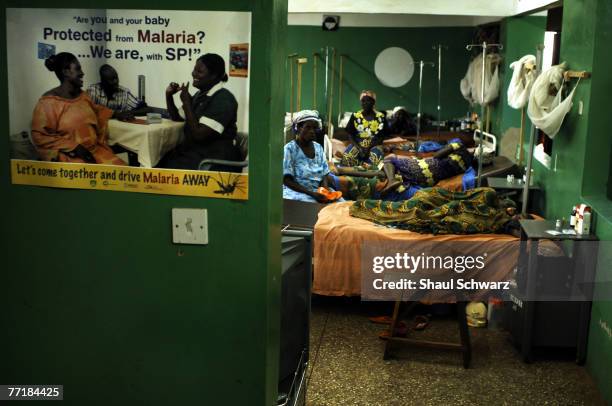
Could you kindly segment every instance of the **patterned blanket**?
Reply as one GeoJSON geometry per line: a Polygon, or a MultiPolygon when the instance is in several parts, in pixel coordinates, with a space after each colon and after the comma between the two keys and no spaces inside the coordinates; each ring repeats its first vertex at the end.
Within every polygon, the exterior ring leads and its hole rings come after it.
{"type": "Polygon", "coordinates": [[[513,218],[505,211],[509,203],[499,199],[494,189],[484,187],[462,192],[454,192],[441,188],[435,187],[420,190],[409,200],[395,202],[379,200],[358,200],[350,207],[350,215],[384,225],[421,233],[444,234],[464,234],[497,233],[503,232],[505,226],[513,218]]]}

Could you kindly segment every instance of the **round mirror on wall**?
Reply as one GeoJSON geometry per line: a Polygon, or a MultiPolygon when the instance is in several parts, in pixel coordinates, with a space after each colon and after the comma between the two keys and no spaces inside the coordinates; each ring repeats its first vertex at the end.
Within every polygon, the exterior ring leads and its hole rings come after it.
{"type": "Polygon", "coordinates": [[[412,57],[409,52],[402,48],[398,47],[389,47],[379,53],[375,61],[374,71],[376,76],[383,85],[394,88],[403,86],[410,81],[414,73],[414,62],[412,57]]]}

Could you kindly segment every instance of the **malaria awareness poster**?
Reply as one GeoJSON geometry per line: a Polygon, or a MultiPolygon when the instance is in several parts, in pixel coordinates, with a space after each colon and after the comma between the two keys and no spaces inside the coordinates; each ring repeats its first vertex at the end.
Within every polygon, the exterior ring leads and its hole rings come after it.
{"type": "Polygon", "coordinates": [[[7,8],[7,47],[12,183],[63,188],[90,189],[242,199],[248,199],[247,139],[249,126],[249,85],[248,64],[242,62],[243,75],[229,76],[235,66],[236,55],[230,55],[231,44],[244,44],[248,50],[251,38],[251,12],[60,9],[29,9],[7,8]],[[231,161],[227,165],[216,160],[231,161]]]}

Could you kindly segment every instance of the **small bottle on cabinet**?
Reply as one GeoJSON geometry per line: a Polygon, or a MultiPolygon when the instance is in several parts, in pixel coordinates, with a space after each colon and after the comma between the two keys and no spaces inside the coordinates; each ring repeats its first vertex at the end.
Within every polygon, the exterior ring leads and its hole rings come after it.
{"type": "Polygon", "coordinates": [[[591,224],[591,213],[590,211],[586,211],[583,215],[583,219],[582,234],[586,235],[590,234],[591,230],[590,228],[591,224]]]}

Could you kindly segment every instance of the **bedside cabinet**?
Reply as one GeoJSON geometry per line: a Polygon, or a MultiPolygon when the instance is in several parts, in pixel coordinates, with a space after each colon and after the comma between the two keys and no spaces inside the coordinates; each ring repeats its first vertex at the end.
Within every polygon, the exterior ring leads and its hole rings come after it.
{"type": "Polygon", "coordinates": [[[510,292],[505,311],[506,325],[525,362],[531,362],[533,347],[555,347],[576,348],[576,361],[581,364],[585,362],[593,285],[597,256],[596,236],[592,235],[549,234],[548,230],[555,230],[554,223],[549,221],[531,220],[521,220],[521,240],[518,266],[515,275],[515,285],[510,292]]]}

